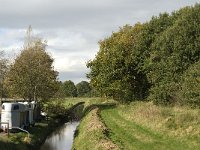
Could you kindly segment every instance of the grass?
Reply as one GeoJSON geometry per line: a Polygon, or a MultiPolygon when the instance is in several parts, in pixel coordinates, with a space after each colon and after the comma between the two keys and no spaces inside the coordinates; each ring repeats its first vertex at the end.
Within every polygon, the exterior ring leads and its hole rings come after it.
{"type": "MultiPolygon", "coordinates": [[[[115,106],[109,105],[108,100],[107,102],[102,100],[103,101],[96,102],[93,108],[86,115],[81,122],[76,135],[74,143],[74,150],[97,149],[107,150],[110,149],[109,145],[113,145],[113,147],[117,149],[128,150],[192,150],[196,150],[200,149],[200,117],[199,119],[200,111],[197,109],[192,109],[185,107],[170,107],[156,106],[149,102],[134,102],[127,105],[121,105],[119,104],[115,106]],[[109,141],[110,144],[102,144],[102,141],[109,141]],[[94,110],[98,109],[95,114],[94,110]],[[108,146],[101,146],[106,145],[108,146]]],[[[85,108],[92,106],[93,104],[89,104],[85,108]]]]}
{"type": "Polygon", "coordinates": [[[115,143],[122,149],[131,150],[135,149],[144,150],[160,149],[179,150],[200,149],[200,145],[199,141],[200,135],[199,129],[200,125],[199,118],[199,110],[195,110],[187,108],[181,107],[168,107],[156,106],[151,103],[143,102],[136,102],[129,105],[120,105],[116,108],[102,109],[101,115],[105,124],[110,131],[109,136],[112,140],[115,143]]]}
{"type": "Polygon", "coordinates": [[[58,122],[55,120],[51,120],[47,121],[45,120],[40,121],[42,122],[37,122],[34,127],[30,127],[28,130],[30,134],[30,135],[29,139],[27,133],[22,132],[10,133],[9,139],[7,136],[0,136],[0,150],[26,150],[35,149],[39,149],[40,145],[44,142],[46,138],[51,132],[55,130],[55,128],[61,125],[62,124],[58,122]]]}
{"type": "MultiPolygon", "coordinates": [[[[198,137],[200,136],[200,120],[199,116],[200,114],[200,110],[198,109],[193,109],[186,107],[170,107],[156,106],[154,105],[150,102],[147,103],[143,102],[136,102],[129,105],[120,106],[118,110],[121,116],[122,116],[128,120],[134,121],[153,130],[179,138],[189,138],[189,140],[192,136],[193,138],[198,137]],[[130,115],[133,114],[135,115],[130,115]]],[[[192,143],[199,143],[199,138],[196,138],[197,139],[192,141],[194,142],[192,143]]]]}
{"type": "Polygon", "coordinates": [[[96,105],[102,104],[115,102],[114,100],[110,99],[105,99],[97,97],[95,98],[88,98],[85,97],[81,98],[65,98],[64,101],[66,106],[79,103],[80,102],[85,102],[84,107],[85,110],[86,108],[92,106],[90,105],[94,105],[98,104],[96,105]]]}
{"type": "Polygon", "coordinates": [[[99,110],[98,108],[94,108],[89,114],[87,114],[81,122],[75,134],[75,138],[72,150],[88,150],[92,149],[97,150],[111,149],[115,150],[119,150],[118,146],[113,143],[107,136],[106,133],[107,133],[107,129],[103,123],[102,123],[100,118],[99,115],[99,110]]]}
{"type": "MultiPolygon", "coordinates": [[[[134,102],[127,105],[122,105],[118,104],[112,100],[108,100],[99,98],[71,98],[62,100],[62,104],[65,108],[69,108],[74,105],[80,102],[85,102],[81,109],[79,109],[78,112],[81,110],[85,115],[81,121],[75,134],[75,138],[73,146],[73,150],[87,150],[91,149],[98,150],[120,149],[125,150],[191,150],[196,150],[200,149],[200,109],[193,109],[185,107],[166,107],[153,105],[151,102],[134,102]]],[[[39,145],[46,136],[50,132],[58,125],[54,122],[48,127],[48,122],[44,121],[43,122],[37,123],[35,127],[30,128],[29,131],[31,133],[30,140],[26,139],[27,134],[23,133],[19,133],[11,134],[9,139],[5,136],[0,136],[0,150],[22,149],[25,150],[33,148],[32,145],[39,145]]],[[[52,103],[57,103],[53,101],[52,103]]]]}
{"type": "Polygon", "coordinates": [[[3,150],[27,150],[35,148],[37,149],[41,143],[45,140],[46,137],[53,129],[48,126],[48,122],[47,121],[43,121],[39,123],[37,123],[36,122],[35,127],[32,127],[28,129],[28,130],[30,134],[30,138],[28,140],[28,136],[27,133],[20,132],[14,133],[10,133],[9,138],[6,136],[0,136],[0,149],[3,150]]]}
{"type": "Polygon", "coordinates": [[[88,150],[92,149],[97,150],[101,150],[110,149],[117,150],[119,149],[118,146],[113,143],[107,136],[107,132],[108,130],[102,122],[100,116],[100,107],[104,107],[112,105],[112,104],[114,101],[110,99],[107,100],[99,98],[87,98],[83,99],[85,103],[84,102],[84,107],[83,112],[85,116],[84,117],[81,121],[75,133],[75,137],[73,147],[72,149],[75,150],[88,150]]]}
{"type": "Polygon", "coordinates": [[[79,98],[75,97],[77,98],[69,98],[57,99],[53,99],[50,101],[44,104],[46,106],[50,104],[50,105],[54,105],[53,106],[58,104],[58,103],[65,107],[65,109],[68,109],[74,105],[80,102],[85,102],[84,105],[84,109],[87,109],[85,108],[92,106],[90,105],[101,104],[109,102],[115,102],[111,99],[107,99],[97,98],[99,97],[94,98],[78,97],[79,98]]]}
{"type": "Polygon", "coordinates": [[[111,130],[109,136],[116,144],[120,146],[121,149],[131,150],[136,149],[144,150],[161,149],[169,149],[173,150],[178,149],[182,150],[184,149],[188,149],[188,146],[184,143],[171,137],[164,135],[161,134],[138,124],[133,121],[127,120],[120,115],[117,108],[113,109],[114,108],[110,109],[106,109],[102,110],[101,114],[107,127],[111,130]]]}

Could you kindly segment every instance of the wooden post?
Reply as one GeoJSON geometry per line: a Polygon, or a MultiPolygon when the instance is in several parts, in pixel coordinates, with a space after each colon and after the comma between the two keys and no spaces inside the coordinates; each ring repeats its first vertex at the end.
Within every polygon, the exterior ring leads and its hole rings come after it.
{"type": "Polygon", "coordinates": [[[8,124],[8,132],[7,130],[8,134],[8,139],[9,137],[9,121],[8,124]]]}

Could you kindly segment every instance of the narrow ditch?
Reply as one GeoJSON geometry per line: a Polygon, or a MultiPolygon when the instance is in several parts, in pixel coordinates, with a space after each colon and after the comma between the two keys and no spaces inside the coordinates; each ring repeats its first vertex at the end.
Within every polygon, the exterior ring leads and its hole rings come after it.
{"type": "Polygon", "coordinates": [[[84,102],[83,104],[82,102],[74,106],[73,107],[70,111],[69,114],[70,121],[66,123],[65,123],[59,127],[55,128],[55,129],[46,139],[44,143],[40,148],[40,150],[71,150],[74,138],[74,134],[76,129],[79,124],[80,120],[81,119],[83,114],[83,110],[84,106],[83,107],[84,102]]]}
{"type": "Polygon", "coordinates": [[[41,147],[40,150],[71,150],[72,145],[73,143],[74,133],[79,123],[79,121],[72,121],[74,122],[70,122],[66,123],[60,127],[55,129],[55,131],[49,136],[47,138],[45,142],[41,147]]]}

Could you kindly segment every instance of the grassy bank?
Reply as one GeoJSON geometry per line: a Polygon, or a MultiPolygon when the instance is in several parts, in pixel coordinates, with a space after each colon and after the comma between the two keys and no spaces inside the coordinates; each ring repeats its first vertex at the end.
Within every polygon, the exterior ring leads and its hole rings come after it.
{"type": "Polygon", "coordinates": [[[107,136],[107,129],[103,123],[102,123],[100,118],[99,115],[100,112],[98,108],[94,108],[89,114],[87,114],[81,122],[75,135],[76,136],[72,150],[84,150],[95,149],[93,150],[108,149],[119,150],[118,146],[113,143],[107,136]]]}
{"type": "Polygon", "coordinates": [[[78,150],[95,149],[104,149],[102,150],[112,149],[106,144],[101,141],[110,141],[110,145],[114,145],[114,149],[137,150],[150,150],[155,149],[178,150],[176,149],[185,150],[196,150],[200,149],[200,145],[199,141],[200,135],[200,110],[196,109],[192,109],[184,107],[170,107],[156,106],[149,102],[135,102],[128,105],[118,105],[114,107],[105,104],[93,109],[90,113],[88,113],[82,121],[78,129],[74,143],[74,149],[78,150]],[[101,146],[106,145],[108,146],[101,146]]]}
{"type": "Polygon", "coordinates": [[[84,116],[81,121],[75,133],[75,137],[73,147],[72,149],[75,150],[87,150],[92,149],[96,150],[109,149],[117,150],[120,148],[112,142],[107,136],[108,130],[104,124],[102,122],[100,115],[100,107],[105,107],[108,105],[113,105],[114,101],[111,99],[91,98],[87,98],[85,99],[84,100],[85,104],[84,102],[83,114],[84,116]]]}
{"type": "Polygon", "coordinates": [[[49,121],[47,121],[43,120],[43,121],[36,123],[34,127],[30,127],[28,130],[30,134],[30,136],[28,139],[28,134],[23,132],[11,133],[10,134],[8,138],[6,135],[2,136],[0,136],[0,149],[3,150],[22,150],[39,149],[40,145],[43,143],[46,138],[55,128],[56,127],[60,125],[59,123],[53,120],[49,121]]]}

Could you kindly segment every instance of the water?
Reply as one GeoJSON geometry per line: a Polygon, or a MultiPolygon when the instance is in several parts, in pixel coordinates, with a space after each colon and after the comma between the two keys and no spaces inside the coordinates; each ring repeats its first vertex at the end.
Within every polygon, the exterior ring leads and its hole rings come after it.
{"type": "Polygon", "coordinates": [[[62,126],[58,128],[47,138],[45,142],[40,149],[41,150],[71,150],[71,149],[73,142],[74,132],[79,123],[80,122],[74,122],[70,123],[66,123],[62,126]]]}

